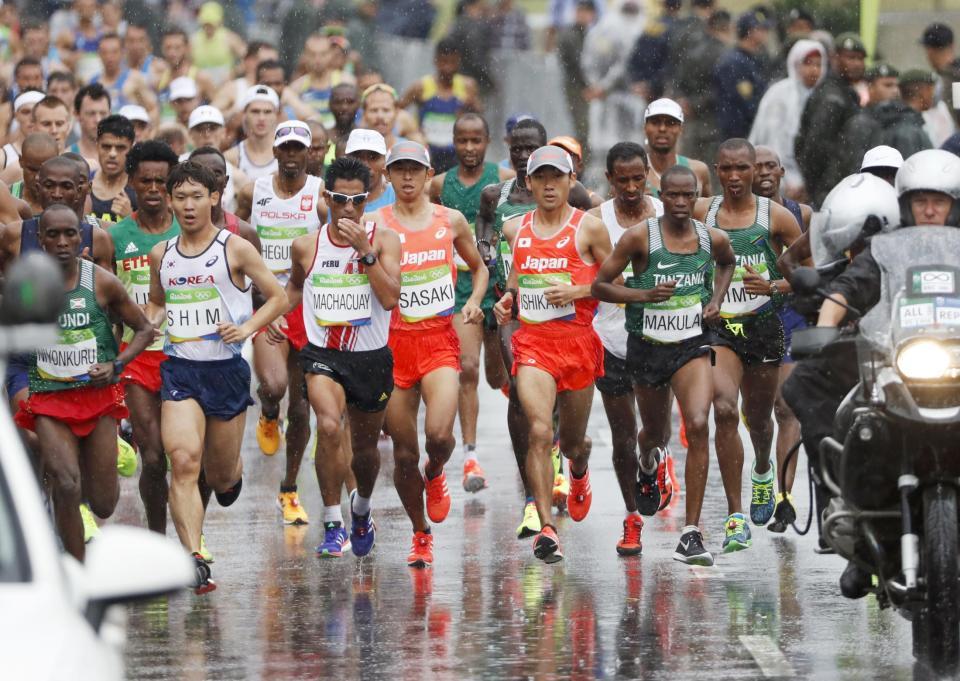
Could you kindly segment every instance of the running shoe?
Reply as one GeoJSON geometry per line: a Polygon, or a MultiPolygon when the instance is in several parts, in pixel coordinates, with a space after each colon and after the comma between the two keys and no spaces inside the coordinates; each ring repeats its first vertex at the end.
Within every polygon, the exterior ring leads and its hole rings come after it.
{"type": "Polygon", "coordinates": [[[432,566],[433,560],[433,535],[428,532],[415,532],[413,537],[411,550],[408,556],[407,563],[409,567],[422,568],[427,568],[432,566]]]}
{"type": "Polygon", "coordinates": [[[668,445],[665,449],[667,456],[667,469],[670,481],[674,494],[671,502],[677,498],[681,489],[675,466],[675,459],[668,445]]]}
{"type": "Polygon", "coordinates": [[[531,501],[525,504],[522,522],[517,529],[517,539],[525,539],[537,535],[541,530],[541,524],[539,514],[535,503],[531,501]]]}
{"type": "Polygon", "coordinates": [[[672,501],[675,484],[671,470],[673,466],[673,457],[668,447],[660,448],[660,458],[657,470],[657,485],[660,496],[660,504],[657,511],[662,511],[668,507],[672,501]]]}
{"type": "Polygon", "coordinates": [[[568,497],[570,489],[569,483],[563,473],[563,469],[562,462],[563,458],[559,448],[559,443],[555,440],[551,452],[552,461],[554,466],[554,480],[552,496],[553,504],[559,512],[566,510],[568,497]]]}
{"type": "Polygon", "coordinates": [[[212,554],[207,547],[205,541],[205,537],[203,533],[201,533],[200,540],[200,548],[198,552],[199,554],[207,564],[211,564],[215,562],[214,558],[212,554]]]}
{"type": "Polygon", "coordinates": [[[643,522],[640,516],[630,514],[623,522],[623,533],[616,547],[617,555],[624,556],[633,556],[640,555],[642,551],[641,533],[643,526],[643,522]]]}
{"type": "Polygon", "coordinates": [[[756,526],[764,526],[773,515],[775,509],[774,490],[774,483],[775,479],[773,462],[771,461],[767,479],[758,479],[755,473],[751,472],[752,494],[750,508],[750,519],[756,526]]]}
{"type": "Polygon", "coordinates": [[[137,472],[137,457],[134,448],[124,439],[118,435],[117,440],[118,450],[117,467],[119,475],[123,477],[131,477],[137,472]]]}
{"type": "Polygon", "coordinates": [[[487,483],[485,478],[485,474],[483,470],[476,459],[470,459],[464,462],[463,473],[463,486],[465,491],[475,493],[487,487],[487,483]]]}
{"type": "Polygon", "coordinates": [[[699,529],[693,527],[691,528],[686,528],[681,537],[677,547],[673,555],[674,560],[685,563],[689,565],[710,566],[714,564],[713,556],[707,551],[703,545],[703,538],[699,529]]]}
{"type": "Polygon", "coordinates": [[[780,493],[776,495],[776,505],[773,514],[773,521],[766,527],[769,532],[781,533],[785,532],[788,526],[795,522],[797,517],[791,493],[780,493]]]}
{"type": "Polygon", "coordinates": [[[345,551],[349,551],[351,547],[350,537],[340,522],[329,522],[325,524],[325,534],[323,543],[316,548],[317,554],[322,557],[331,557],[338,558],[342,556],[345,551]]]}
{"type": "Polygon", "coordinates": [[[87,503],[81,503],[79,507],[81,517],[83,525],[84,537],[84,542],[88,543],[100,534],[100,529],[90,508],[87,503]]]}
{"type": "Polygon", "coordinates": [[[723,553],[729,553],[746,549],[752,545],[751,532],[745,516],[741,513],[736,513],[728,516],[725,522],[725,537],[722,546],[723,553]]]}
{"type": "Polygon", "coordinates": [[[689,444],[686,432],[685,420],[683,416],[682,412],[679,412],[680,422],[679,439],[681,446],[688,450],[689,444]]]}
{"type": "Polygon", "coordinates": [[[428,479],[424,476],[424,481],[426,496],[426,508],[429,519],[435,523],[441,523],[448,515],[451,505],[451,499],[446,479],[445,472],[442,472],[433,479],[428,479]]]}
{"type": "Polygon", "coordinates": [[[278,419],[268,419],[261,414],[258,422],[256,435],[259,447],[264,455],[273,456],[278,451],[280,444],[280,431],[278,419]]]}
{"type": "Polygon", "coordinates": [[[354,555],[358,557],[363,557],[370,553],[375,543],[375,533],[376,529],[375,524],[372,520],[372,514],[369,512],[363,515],[353,512],[353,500],[356,495],[356,490],[350,493],[351,527],[350,541],[354,555]]]}
{"type": "Polygon", "coordinates": [[[195,580],[192,586],[195,594],[200,595],[208,593],[216,589],[216,584],[211,578],[211,569],[202,556],[198,553],[192,553],[195,563],[195,580]]]}
{"type": "Polygon", "coordinates": [[[639,514],[647,516],[653,516],[662,508],[659,481],[661,468],[665,468],[660,448],[655,448],[653,453],[655,464],[655,470],[651,473],[644,472],[642,467],[638,467],[638,474],[635,497],[635,501],[639,514]]]}
{"type": "Polygon", "coordinates": [[[534,542],[534,553],[537,558],[549,564],[558,562],[563,559],[559,539],[554,528],[548,525],[541,530],[534,542]]]}
{"type": "Polygon", "coordinates": [[[592,492],[590,484],[590,473],[588,468],[584,473],[583,477],[579,479],[573,476],[572,471],[570,477],[570,492],[568,496],[567,503],[568,511],[571,519],[578,522],[583,520],[588,514],[592,503],[592,492]]]}
{"type": "Polygon", "coordinates": [[[228,507],[236,501],[241,493],[243,480],[242,476],[234,485],[223,492],[214,491],[214,493],[220,506],[224,507],[228,507]]]}
{"type": "Polygon", "coordinates": [[[294,491],[282,492],[278,495],[278,506],[282,512],[283,523],[287,525],[304,525],[308,524],[308,516],[305,510],[301,505],[299,501],[298,492],[294,491]]]}

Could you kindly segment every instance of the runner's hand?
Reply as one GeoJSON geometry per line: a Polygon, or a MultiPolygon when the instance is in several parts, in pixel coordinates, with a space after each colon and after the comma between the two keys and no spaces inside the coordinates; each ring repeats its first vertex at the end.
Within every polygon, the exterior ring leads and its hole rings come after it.
{"type": "Polygon", "coordinates": [[[368,237],[364,228],[352,219],[346,218],[340,218],[337,224],[338,228],[346,239],[348,244],[354,248],[359,253],[361,257],[372,250],[368,237]]]}
{"type": "Polygon", "coordinates": [[[703,321],[708,324],[714,324],[720,320],[720,307],[715,303],[710,301],[703,309],[703,321]]]}
{"type": "Polygon", "coordinates": [[[570,304],[581,297],[577,288],[569,284],[562,284],[545,289],[544,296],[549,303],[557,307],[561,307],[570,304]]]}
{"type": "Polygon", "coordinates": [[[505,325],[511,321],[514,302],[514,300],[512,292],[506,292],[494,306],[494,313],[499,325],[505,325]]]}
{"type": "Polygon", "coordinates": [[[128,217],[133,212],[131,202],[125,191],[121,191],[113,200],[111,206],[111,211],[122,218],[128,217]]]}
{"type": "Polygon", "coordinates": [[[80,257],[83,259],[89,260],[89,261],[93,262],[93,258],[92,256],[90,247],[86,247],[81,250],[80,257]]]}
{"type": "Polygon", "coordinates": [[[471,302],[467,302],[463,307],[461,311],[462,318],[464,323],[471,324],[480,323],[483,319],[484,315],[483,312],[479,306],[471,302]]]}
{"type": "Polygon", "coordinates": [[[225,322],[218,325],[217,330],[222,339],[226,343],[242,343],[249,337],[250,333],[245,330],[243,326],[239,326],[232,323],[225,322]]]}
{"type": "Polygon", "coordinates": [[[114,376],[113,362],[105,362],[92,365],[89,370],[90,382],[93,387],[102,387],[112,383],[114,376]]]}
{"type": "Polygon", "coordinates": [[[743,277],[743,284],[745,292],[751,295],[758,296],[769,296],[770,290],[770,281],[763,278],[751,265],[746,265],[743,277]]]}
{"type": "Polygon", "coordinates": [[[278,345],[288,340],[287,332],[288,328],[286,317],[282,316],[272,322],[266,327],[265,331],[268,344],[273,345],[278,345]]]}
{"type": "Polygon", "coordinates": [[[652,289],[648,289],[648,299],[644,302],[657,303],[664,302],[668,300],[673,296],[677,282],[676,280],[668,280],[662,282],[652,289]]]}

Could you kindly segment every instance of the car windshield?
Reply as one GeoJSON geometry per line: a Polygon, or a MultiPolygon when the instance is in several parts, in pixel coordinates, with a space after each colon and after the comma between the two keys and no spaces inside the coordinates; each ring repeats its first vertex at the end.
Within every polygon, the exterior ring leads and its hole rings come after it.
{"type": "Polygon", "coordinates": [[[17,519],[9,489],[2,467],[0,467],[0,583],[20,582],[29,581],[29,569],[20,526],[17,519]]]}

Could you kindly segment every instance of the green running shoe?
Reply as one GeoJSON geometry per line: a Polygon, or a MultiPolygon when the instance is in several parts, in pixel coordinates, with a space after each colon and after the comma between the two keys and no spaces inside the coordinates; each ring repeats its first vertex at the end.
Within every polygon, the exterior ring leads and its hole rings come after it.
{"type": "Polygon", "coordinates": [[[137,458],[136,453],[132,446],[125,440],[118,436],[117,438],[118,452],[117,465],[118,473],[123,477],[131,477],[137,472],[137,458]]]}
{"type": "Polygon", "coordinates": [[[90,508],[86,503],[81,503],[79,508],[83,524],[84,536],[84,542],[88,543],[100,534],[100,529],[90,508]]]}
{"type": "Polygon", "coordinates": [[[722,546],[723,553],[729,553],[746,549],[752,545],[751,532],[745,516],[741,513],[736,513],[728,516],[725,522],[725,537],[722,546]]]}
{"type": "Polygon", "coordinates": [[[520,525],[517,529],[517,539],[523,539],[532,537],[540,533],[541,529],[541,524],[538,512],[535,503],[529,502],[525,504],[523,519],[520,525]]]}
{"type": "Polygon", "coordinates": [[[207,564],[211,564],[214,562],[214,558],[212,554],[207,547],[205,541],[205,536],[201,532],[200,543],[200,547],[199,554],[207,564]]]}

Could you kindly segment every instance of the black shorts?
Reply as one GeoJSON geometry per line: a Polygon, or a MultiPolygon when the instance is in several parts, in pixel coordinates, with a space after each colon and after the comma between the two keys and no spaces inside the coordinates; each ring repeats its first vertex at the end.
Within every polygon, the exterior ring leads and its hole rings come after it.
{"type": "Polygon", "coordinates": [[[172,357],[160,364],[161,386],[161,401],[180,401],[191,399],[197,402],[206,416],[227,421],[242,413],[255,402],[250,398],[251,372],[248,363],[239,355],[231,359],[212,361],[195,361],[172,357]]]}
{"type": "Polygon", "coordinates": [[[361,412],[376,413],[384,410],[394,388],[393,367],[393,354],[388,346],[370,351],[342,351],[318,347],[309,343],[300,350],[300,361],[305,374],[321,375],[326,376],[340,384],[344,390],[347,404],[361,412]]]}
{"type": "Polygon", "coordinates": [[[718,326],[714,328],[711,345],[730,348],[736,354],[744,365],[749,366],[767,364],[778,366],[782,364],[785,353],[784,328],[780,318],[775,312],[751,318],[743,318],[727,320],[721,320],[718,326]]]}
{"type": "Polygon", "coordinates": [[[647,341],[642,336],[632,333],[628,335],[626,367],[632,380],[639,387],[661,387],[669,384],[674,374],[693,359],[710,354],[710,337],[707,333],[678,343],[664,344],[647,341]]]}
{"type": "Polygon", "coordinates": [[[596,388],[601,394],[612,397],[619,397],[633,393],[633,383],[627,368],[626,360],[621,359],[604,348],[604,375],[594,380],[596,388]]]}

